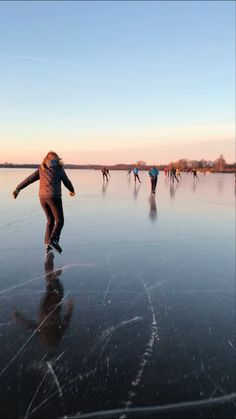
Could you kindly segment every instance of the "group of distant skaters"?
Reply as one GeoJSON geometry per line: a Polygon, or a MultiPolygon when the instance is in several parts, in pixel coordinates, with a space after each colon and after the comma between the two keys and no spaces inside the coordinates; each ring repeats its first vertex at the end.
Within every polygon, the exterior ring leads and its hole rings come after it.
{"type": "MultiPolygon", "coordinates": [[[[165,176],[168,176],[173,183],[175,179],[178,183],[180,178],[181,179],[182,179],[181,172],[179,168],[176,168],[172,166],[171,168],[167,167],[164,170],[165,176]]],[[[188,170],[187,173],[191,172],[193,174],[193,178],[196,179],[196,177],[199,181],[199,178],[197,174],[197,170],[194,168],[192,168],[188,170]]],[[[204,170],[204,174],[205,176],[205,172],[204,170]]]]}
{"type": "MultiPolygon", "coordinates": [[[[171,168],[167,167],[164,170],[165,176],[168,176],[173,183],[176,180],[178,183],[182,178],[180,169],[173,166],[171,168]]],[[[155,193],[159,174],[159,170],[154,165],[148,172],[150,177],[151,183],[151,190],[154,195],[155,193]]],[[[128,170],[128,176],[130,176],[132,171],[133,171],[134,178],[135,184],[137,181],[141,184],[141,181],[139,177],[139,171],[138,167],[136,167],[132,169],[130,167],[128,170]]],[[[103,167],[101,171],[102,171],[103,177],[103,181],[104,179],[108,180],[108,174],[110,177],[109,170],[105,167],[103,167]]],[[[199,180],[196,169],[192,168],[189,170],[193,175],[194,180],[196,178],[199,180]]]]}
{"type": "MultiPolygon", "coordinates": [[[[61,233],[64,223],[64,219],[61,189],[61,184],[62,182],[69,191],[70,197],[75,195],[74,187],[67,176],[64,169],[62,160],[57,153],[51,151],[48,152],[39,168],[19,184],[13,192],[14,199],[16,199],[22,189],[39,180],[39,196],[41,205],[45,213],[47,220],[46,230],[44,239],[46,252],[47,254],[55,249],[58,253],[62,253],[62,249],[59,243],[61,233]]],[[[151,180],[151,190],[153,197],[155,195],[159,172],[156,166],[152,166],[148,172],[151,180]]],[[[178,183],[181,178],[181,172],[177,169],[172,167],[165,169],[165,175],[169,177],[171,182],[177,181],[178,183]]],[[[137,166],[128,170],[128,177],[133,172],[135,184],[137,182],[141,183],[139,176],[139,170],[137,166]]],[[[107,182],[111,176],[108,168],[103,167],[102,171],[103,181],[107,182]]],[[[193,177],[199,179],[195,169],[192,169],[193,177]]]]}
{"type": "MultiPolygon", "coordinates": [[[[151,180],[151,189],[153,194],[155,194],[157,183],[159,172],[159,170],[155,167],[157,166],[153,166],[149,171],[149,175],[151,180]]],[[[136,166],[133,170],[135,184],[138,180],[139,183],[141,183],[141,181],[139,177],[139,170],[136,166]]],[[[105,167],[103,167],[101,171],[103,176],[103,180],[108,180],[109,170],[105,167]]],[[[128,170],[128,175],[129,177],[132,171],[132,170],[130,167],[128,170]]]]}

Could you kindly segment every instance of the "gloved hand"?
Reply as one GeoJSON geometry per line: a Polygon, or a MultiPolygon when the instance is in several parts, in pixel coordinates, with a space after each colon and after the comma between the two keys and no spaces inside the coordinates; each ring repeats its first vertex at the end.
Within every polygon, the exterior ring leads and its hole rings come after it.
{"type": "Polygon", "coordinates": [[[20,191],[16,188],[13,192],[13,196],[15,200],[16,199],[20,191]]]}

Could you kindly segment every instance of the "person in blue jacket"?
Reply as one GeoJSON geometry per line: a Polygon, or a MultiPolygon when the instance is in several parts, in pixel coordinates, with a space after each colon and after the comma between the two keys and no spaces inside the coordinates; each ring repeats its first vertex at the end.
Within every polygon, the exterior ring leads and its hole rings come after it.
{"type": "Polygon", "coordinates": [[[151,186],[152,194],[155,194],[156,188],[159,172],[159,170],[154,166],[149,170],[149,174],[151,181],[151,186]]]}
{"type": "Polygon", "coordinates": [[[141,182],[138,174],[139,170],[136,166],[133,170],[135,184],[138,179],[139,183],[141,183],[141,182]]]}

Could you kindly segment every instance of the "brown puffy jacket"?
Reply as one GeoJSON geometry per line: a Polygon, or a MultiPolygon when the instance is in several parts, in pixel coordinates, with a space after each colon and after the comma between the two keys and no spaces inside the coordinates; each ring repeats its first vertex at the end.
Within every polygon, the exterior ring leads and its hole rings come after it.
{"type": "Polygon", "coordinates": [[[74,192],[74,188],[71,182],[67,176],[63,167],[62,167],[57,164],[50,167],[43,168],[40,166],[37,170],[18,185],[16,189],[20,190],[26,187],[30,184],[38,180],[40,180],[39,190],[39,194],[40,198],[60,198],[62,193],[61,192],[61,181],[70,192],[74,192]]]}

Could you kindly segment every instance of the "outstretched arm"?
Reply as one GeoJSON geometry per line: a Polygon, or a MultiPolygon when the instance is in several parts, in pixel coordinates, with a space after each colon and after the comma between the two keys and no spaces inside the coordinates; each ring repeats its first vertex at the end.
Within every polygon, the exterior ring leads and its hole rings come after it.
{"type": "Polygon", "coordinates": [[[16,310],[15,309],[14,316],[15,320],[20,323],[24,325],[27,330],[33,330],[37,328],[37,323],[33,321],[27,319],[26,317],[16,310]]]}
{"type": "Polygon", "coordinates": [[[62,178],[61,176],[62,181],[65,186],[70,192],[72,195],[73,197],[74,193],[75,195],[74,188],[71,182],[66,174],[64,169],[62,169],[62,178]]]}
{"type": "Polygon", "coordinates": [[[25,179],[18,185],[13,193],[15,200],[21,190],[28,186],[29,184],[33,183],[38,180],[39,180],[39,170],[38,168],[35,172],[25,179]]]}

